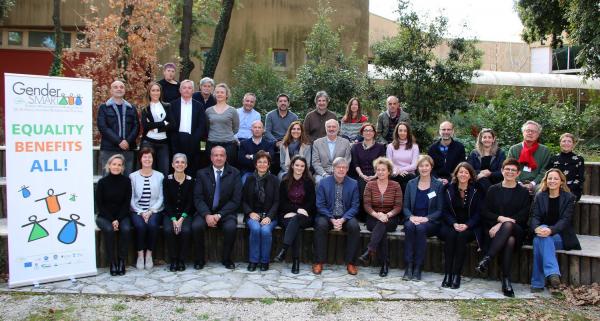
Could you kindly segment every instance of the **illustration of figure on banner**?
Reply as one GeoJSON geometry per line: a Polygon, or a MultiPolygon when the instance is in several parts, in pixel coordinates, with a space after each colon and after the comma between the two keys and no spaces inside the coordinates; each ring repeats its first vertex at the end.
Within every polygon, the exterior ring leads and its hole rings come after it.
{"type": "Polygon", "coordinates": [[[55,194],[54,190],[51,187],[47,192],[48,197],[41,198],[34,201],[36,202],[44,200],[45,200],[46,206],[49,213],[49,214],[53,214],[59,212],[61,208],[58,198],[58,196],[60,196],[66,194],[66,192],[55,194]]]}
{"type": "Polygon", "coordinates": [[[71,244],[75,242],[77,238],[78,234],[78,225],[85,226],[85,224],[79,222],[80,216],[76,214],[71,214],[69,219],[59,217],[59,220],[67,221],[60,231],[58,235],[58,240],[65,244],[71,244]]]}
{"type": "Polygon", "coordinates": [[[47,220],[47,219],[38,220],[36,215],[31,215],[28,219],[30,223],[25,224],[21,226],[23,228],[32,225],[31,231],[29,235],[28,242],[30,242],[43,238],[47,237],[49,234],[48,232],[40,223],[47,220]]]}

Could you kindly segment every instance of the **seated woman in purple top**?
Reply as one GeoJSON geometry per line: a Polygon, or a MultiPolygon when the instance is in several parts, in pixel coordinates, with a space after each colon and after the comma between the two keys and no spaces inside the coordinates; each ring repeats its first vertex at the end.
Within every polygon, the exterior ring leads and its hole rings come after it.
{"type": "Polygon", "coordinates": [[[399,122],[396,126],[393,133],[393,141],[387,145],[386,151],[386,155],[392,162],[394,166],[393,172],[391,178],[400,184],[403,191],[405,191],[407,182],[414,178],[415,178],[415,171],[417,167],[417,161],[419,154],[419,148],[415,141],[409,124],[405,122],[399,122]]]}

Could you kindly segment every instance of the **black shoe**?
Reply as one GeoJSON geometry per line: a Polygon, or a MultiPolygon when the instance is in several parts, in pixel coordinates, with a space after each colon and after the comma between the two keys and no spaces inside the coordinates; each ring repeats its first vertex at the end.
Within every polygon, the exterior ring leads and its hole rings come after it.
{"type": "Polygon", "coordinates": [[[260,271],[268,271],[269,269],[269,263],[261,263],[260,266],[260,271]]]}
{"type": "Polygon", "coordinates": [[[413,273],[413,279],[417,280],[421,280],[422,278],[422,266],[418,265],[415,265],[413,273]]]}
{"type": "Polygon", "coordinates": [[[254,272],[255,271],[257,267],[257,263],[253,263],[251,261],[248,265],[247,270],[251,272],[254,272]]]}
{"type": "Polygon", "coordinates": [[[478,264],[479,265],[475,268],[477,272],[481,273],[482,274],[486,273],[488,270],[489,264],[491,260],[490,256],[485,255],[483,258],[478,264]]]}
{"type": "Polygon", "coordinates": [[[112,261],[110,265],[110,274],[111,276],[115,276],[118,275],[118,263],[116,261],[112,261]]]}
{"type": "Polygon", "coordinates": [[[364,266],[368,266],[370,263],[371,257],[373,256],[373,252],[371,251],[367,248],[362,255],[359,256],[358,259],[364,266]]]}
{"type": "Polygon", "coordinates": [[[291,273],[295,274],[299,274],[299,267],[300,263],[298,258],[294,258],[292,261],[292,264],[291,273]]]}
{"type": "Polygon", "coordinates": [[[184,261],[182,260],[178,260],[177,265],[177,271],[184,271],[186,270],[186,266],[184,261]]]}
{"type": "Polygon", "coordinates": [[[446,288],[450,288],[452,283],[453,275],[448,273],[447,272],[444,276],[441,286],[441,287],[446,288]]]}
{"type": "Polygon", "coordinates": [[[125,261],[124,259],[119,259],[118,264],[117,270],[117,274],[122,276],[123,275],[124,275],[126,271],[124,270],[126,269],[125,266],[126,266],[125,261]]]}
{"type": "Polygon", "coordinates": [[[407,263],[405,270],[405,272],[402,278],[404,280],[412,280],[413,278],[413,264],[411,263],[407,263]]]}
{"type": "Polygon", "coordinates": [[[388,262],[384,262],[381,267],[379,274],[380,277],[386,277],[388,275],[389,269],[389,264],[388,262]]]}
{"type": "Polygon", "coordinates": [[[461,279],[461,275],[459,274],[453,276],[452,281],[451,287],[452,289],[456,289],[460,288],[461,279]]]}
{"type": "Polygon", "coordinates": [[[228,260],[227,261],[223,261],[222,263],[225,268],[233,270],[234,268],[235,270],[235,265],[232,261],[228,260]]]}
{"type": "Polygon", "coordinates": [[[170,264],[169,271],[172,272],[176,272],[177,270],[177,260],[173,259],[172,259],[170,264]]]}
{"type": "Polygon", "coordinates": [[[193,266],[195,270],[198,270],[203,269],[204,265],[205,267],[205,262],[203,261],[196,261],[195,263],[194,261],[194,266],[193,266]]]}
{"type": "Polygon", "coordinates": [[[287,250],[283,248],[279,251],[279,253],[274,257],[274,261],[277,262],[283,262],[285,259],[287,250]]]}
{"type": "Polygon", "coordinates": [[[503,277],[502,280],[502,289],[504,296],[509,297],[514,297],[515,295],[512,286],[510,278],[506,277],[503,277]]]}

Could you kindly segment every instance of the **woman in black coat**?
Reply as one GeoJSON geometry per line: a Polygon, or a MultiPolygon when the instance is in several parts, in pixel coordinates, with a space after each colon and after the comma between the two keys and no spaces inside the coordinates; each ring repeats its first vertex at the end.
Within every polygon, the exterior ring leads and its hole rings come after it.
{"type": "Polygon", "coordinates": [[[98,181],[97,186],[95,199],[98,210],[98,215],[96,219],[97,226],[101,229],[104,241],[106,257],[110,260],[110,274],[114,276],[117,275],[124,275],[129,241],[131,230],[130,210],[129,209],[132,192],[131,183],[128,177],[123,176],[125,159],[122,154],[116,154],[109,158],[105,167],[108,174],[98,181]],[[118,251],[118,256],[114,255],[114,238],[115,234],[119,234],[118,251]]]}
{"type": "Polygon", "coordinates": [[[154,149],[155,153],[154,167],[163,174],[165,178],[169,173],[169,160],[170,156],[169,143],[169,133],[172,128],[172,124],[170,104],[162,101],[163,91],[161,85],[156,82],[151,82],[148,88],[147,98],[149,102],[148,106],[142,109],[141,115],[142,129],[143,129],[141,143],[141,147],[150,147],[154,149]]]}
{"type": "Polygon", "coordinates": [[[279,203],[279,181],[277,177],[270,173],[271,157],[267,152],[260,150],[254,156],[255,171],[252,175],[248,176],[243,187],[242,194],[242,209],[245,215],[246,223],[249,229],[249,260],[248,271],[254,271],[260,263],[260,271],[267,271],[269,267],[272,239],[272,231],[277,224],[277,214],[279,203]]]}
{"type": "Polygon", "coordinates": [[[315,184],[309,170],[309,166],[306,159],[300,155],[296,155],[291,160],[287,175],[280,185],[279,194],[280,195],[279,216],[280,221],[285,230],[283,246],[275,258],[275,261],[280,262],[285,260],[286,254],[290,246],[292,247],[292,265],[291,272],[295,274],[299,274],[299,258],[300,250],[299,233],[301,229],[305,229],[313,225],[314,216],[316,212],[316,203],[315,184]]]}
{"type": "Polygon", "coordinates": [[[554,289],[560,285],[560,271],[555,252],[557,250],[582,250],[572,224],[572,217],[574,212],[576,196],[569,192],[565,175],[558,169],[550,169],[545,175],[540,185],[540,190],[535,197],[533,207],[533,214],[530,225],[535,235],[533,241],[533,256],[531,286],[532,292],[542,292],[547,278],[554,289]]]}
{"type": "Polygon", "coordinates": [[[513,254],[520,249],[526,231],[530,207],[530,199],[528,190],[517,182],[517,178],[521,172],[520,165],[516,159],[509,158],[502,164],[502,171],[504,178],[502,182],[491,186],[487,192],[482,213],[483,219],[483,225],[489,245],[487,252],[476,268],[479,273],[486,273],[491,259],[500,253],[502,256],[502,288],[504,296],[515,297],[511,282],[511,266],[513,254]]]}
{"type": "Polygon", "coordinates": [[[457,289],[460,287],[461,279],[461,274],[467,249],[467,244],[475,239],[480,245],[481,238],[479,231],[480,209],[483,198],[483,193],[476,182],[476,176],[475,171],[469,163],[465,162],[461,162],[454,171],[452,177],[452,182],[446,186],[444,197],[444,208],[442,214],[443,219],[439,235],[444,241],[444,255],[445,259],[444,270],[444,278],[442,283],[442,287],[457,289]]]}

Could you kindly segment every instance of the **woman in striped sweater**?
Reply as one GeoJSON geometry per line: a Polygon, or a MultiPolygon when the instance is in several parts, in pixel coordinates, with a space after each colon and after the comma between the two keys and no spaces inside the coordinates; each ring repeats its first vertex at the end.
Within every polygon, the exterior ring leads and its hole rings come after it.
{"type": "Polygon", "coordinates": [[[152,169],[154,152],[152,148],[144,147],[139,154],[139,160],[141,169],[129,175],[132,186],[132,195],[130,205],[132,213],[131,219],[136,231],[136,246],[138,253],[136,265],[137,269],[149,269],[153,268],[152,252],[155,246],[160,224],[162,219],[163,203],[163,174],[152,169]]]}

